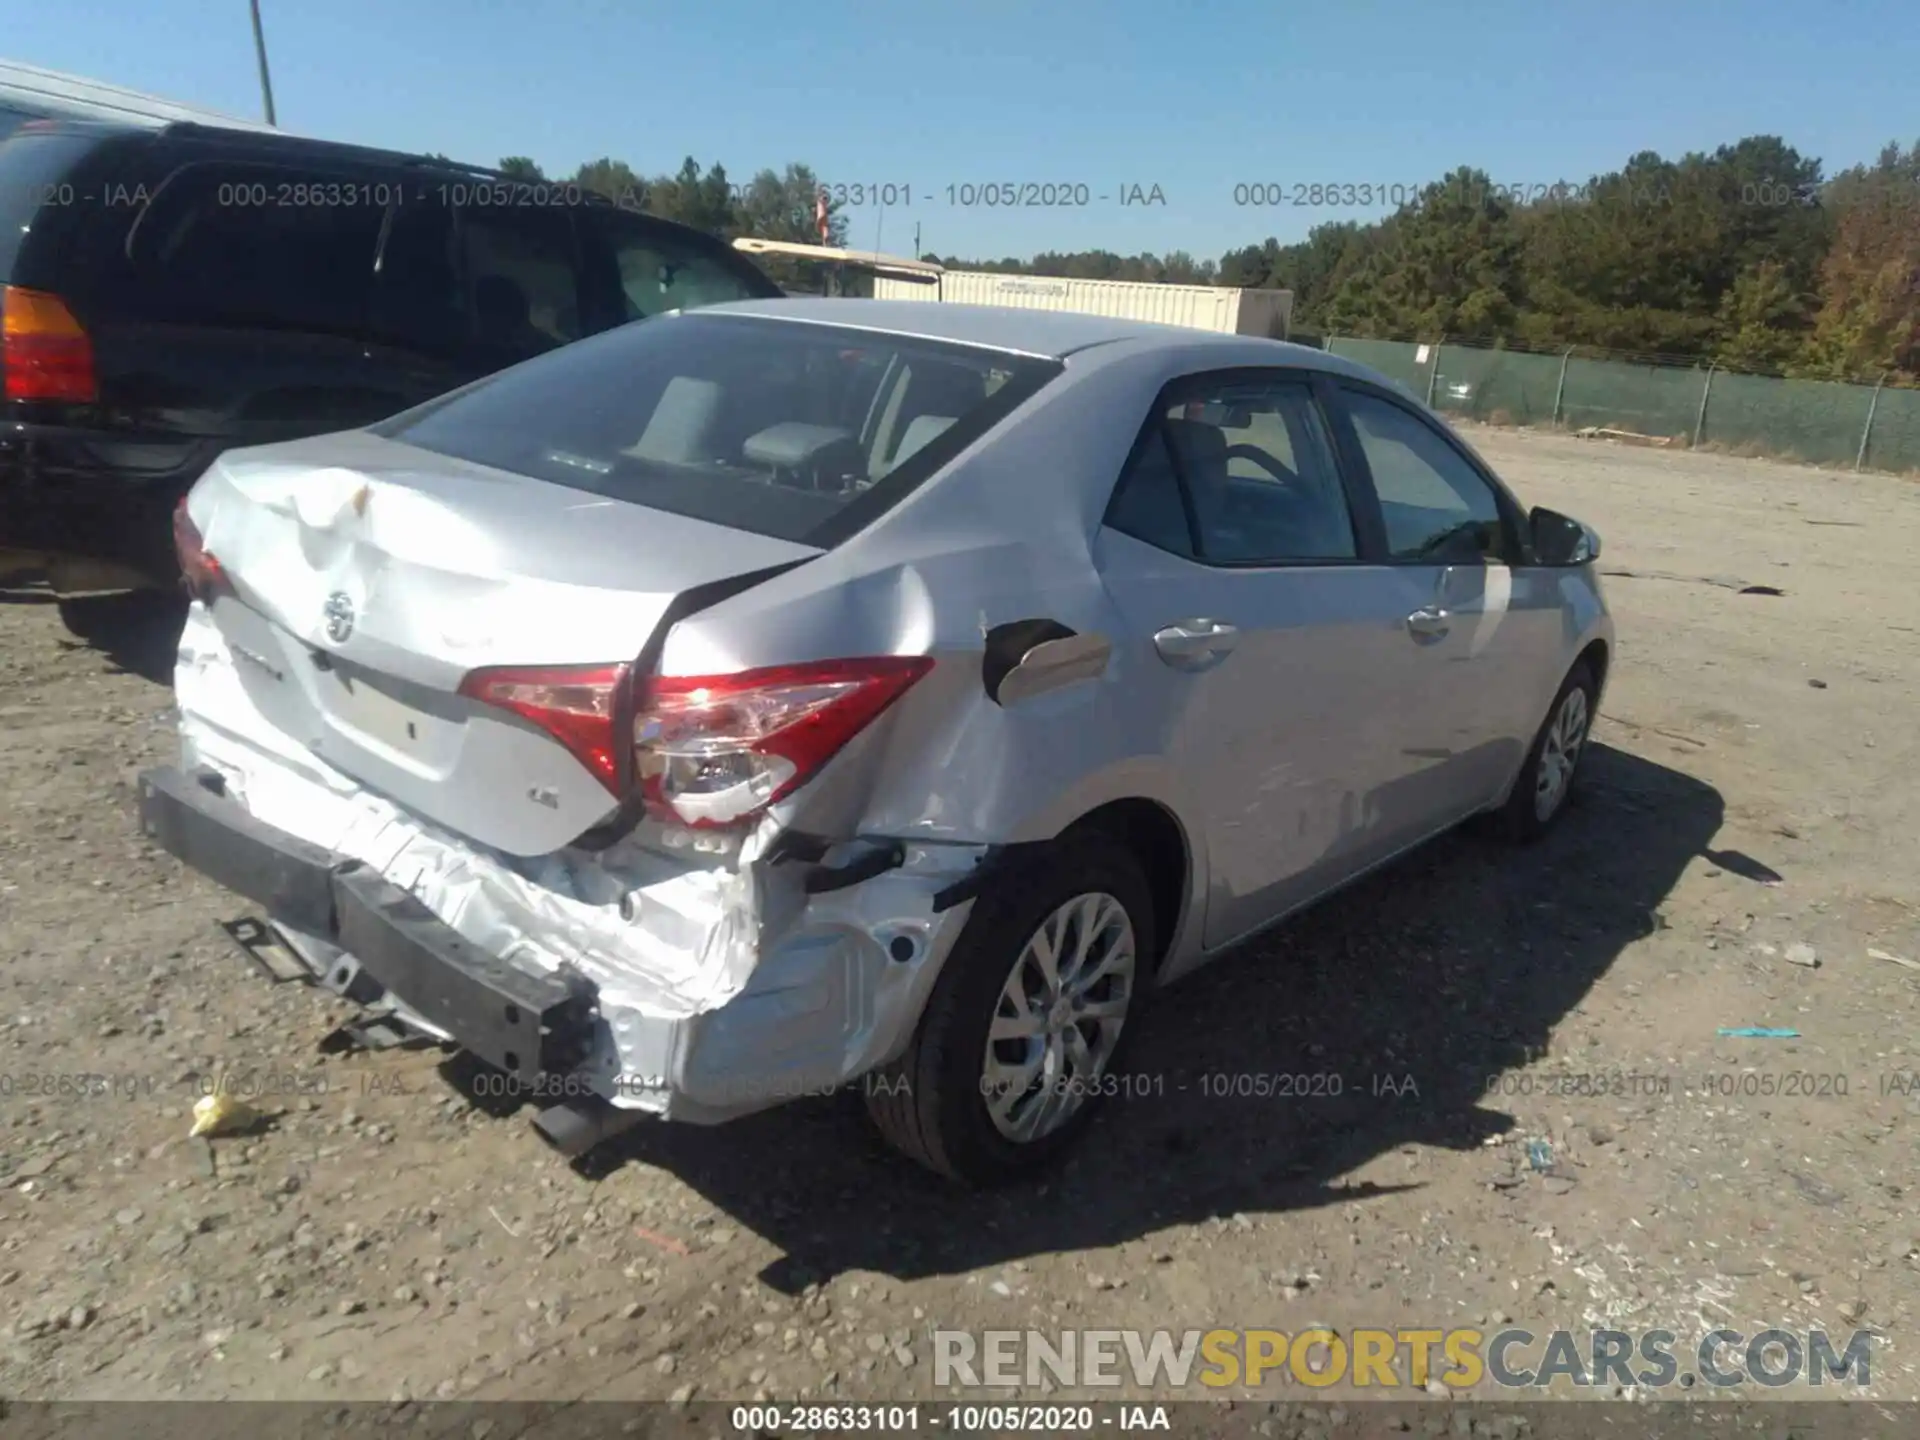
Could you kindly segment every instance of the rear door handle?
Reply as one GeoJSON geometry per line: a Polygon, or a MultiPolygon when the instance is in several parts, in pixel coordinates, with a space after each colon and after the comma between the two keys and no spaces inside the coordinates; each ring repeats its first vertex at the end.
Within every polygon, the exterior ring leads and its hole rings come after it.
{"type": "Polygon", "coordinates": [[[1450,629],[1452,617],[1450,612],[1435,605],[1416,610],[1406,617],[1407,629],[1418,639],[1437,639],[1446,635],[1450,629]]]}
{"type": "Polygon", "coordinates": [[[1234,625],[1205,618],[1195,618],[1174,623],[1156,632],[1153,638],[1155,648],[1165,662],[1177,668],[1195,670],[1217,663],[1233,650],[1238,643],[1239,633],[1234,625]]]}

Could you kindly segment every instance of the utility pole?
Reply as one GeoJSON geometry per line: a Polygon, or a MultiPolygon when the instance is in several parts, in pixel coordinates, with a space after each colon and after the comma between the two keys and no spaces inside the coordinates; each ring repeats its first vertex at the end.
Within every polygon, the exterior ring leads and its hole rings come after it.
{"type": "Polygon", "coordinates": [[[251,0],[252,21],[266,121],[270,126],[277,125],[271,87],[267,56],[260,12],[259,0],[251,0]]]}

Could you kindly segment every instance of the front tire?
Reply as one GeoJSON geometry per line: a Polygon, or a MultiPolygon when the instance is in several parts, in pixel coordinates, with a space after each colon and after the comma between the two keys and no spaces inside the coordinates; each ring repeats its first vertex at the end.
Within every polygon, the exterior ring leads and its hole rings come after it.
{"type": "Polygon", "coordinates": [[[1506,804],[1495,815],[1497,830],[1509,841],[1529,843],[1543,836],[1563,815],[1569,803],[1597,708],[1597,683],[1589,663],[1584,660],[1577,662],[1562,684],[1533,743],[1506,804]]]}
{"type": "Polygon", "coordinates": [[[1078,1139],[1112,1085],[1122,1041],[1133,1029],[1156,954],[1152,896],[1137,859],[1123,843],[1101,831],[1066,836],[1041,858],[982,893],[946,962],[908,1049],[867,1088],[868,1112],[889,1144],[931,1170],[968,1185],[995,1185],[1031,1174],[1051,1163],[1078,1139]]]}

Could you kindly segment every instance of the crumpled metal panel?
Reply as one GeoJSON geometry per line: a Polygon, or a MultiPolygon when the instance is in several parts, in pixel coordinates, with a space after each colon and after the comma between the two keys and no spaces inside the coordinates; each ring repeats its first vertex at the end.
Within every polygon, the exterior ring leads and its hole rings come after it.
{"type": "Polygon", "coordinates": [[[305,753],[260,717],[240,683],[225,638],[200,606],[194,607],[183,633],[176,676],[185,762],[211,766],[227,778],[229,790],[257,819],[367,865],[408,891],[465,938],[505,959],[549,972],[571,965],[601,988],[603,1002],[658,1018],[678,1018],[723,1005],[746,985],[759,940],[761,866],[702,866],[661,856],[628,841],[596,854],[571,849],[528,861],[481,850],[405,812],[305,753]]]}
{"type": "MultiPolygon", "coordinates": [[[[670,856],[629,839],[595,852],[570,847],[530,861],[488,851],[406,812],[327,766],[265,720],[250,701],[225,638],[201,604],[194,604],[183,632],[175,678],[184,764],[218,770],[229,794],[265,823],[364,863],[404,889],[469,941],[520,967],[550,972],[569,965],[596,985],[599,1020],[580,1076],[615,1106],[708,1124],[842,1084],[891,1059],[903,1048],[972,904],[934,914],[932,898],[974,869],[986,846],[909,843],[901,868],[845,889],[808,896],[801,887],[802,864],[769,864],[764,857],[785,822],[772,815],[729,860],[670,856]]],[[[329,942],[282,929],[283,936],[328,988],[345,955],[329,942]]],[[[381,1006],[427,1036],[458,1043],[390,994],[381,1006]]],[[[834,864],[850,860],[863,844],[853,840],[829,853],[834,864]]]]}

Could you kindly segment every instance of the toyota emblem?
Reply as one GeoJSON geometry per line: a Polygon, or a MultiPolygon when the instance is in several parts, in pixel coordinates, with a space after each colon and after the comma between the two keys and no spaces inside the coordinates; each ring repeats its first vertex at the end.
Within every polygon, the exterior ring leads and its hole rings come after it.
{"type": "Polygon", "coordinates": [[[355,614],[352,602],[346,593],[336,592],[328,596],[323,608],[326,633],[329,639],[336,643],[344,643],[350,636],[354,628],[355,614]]]}

